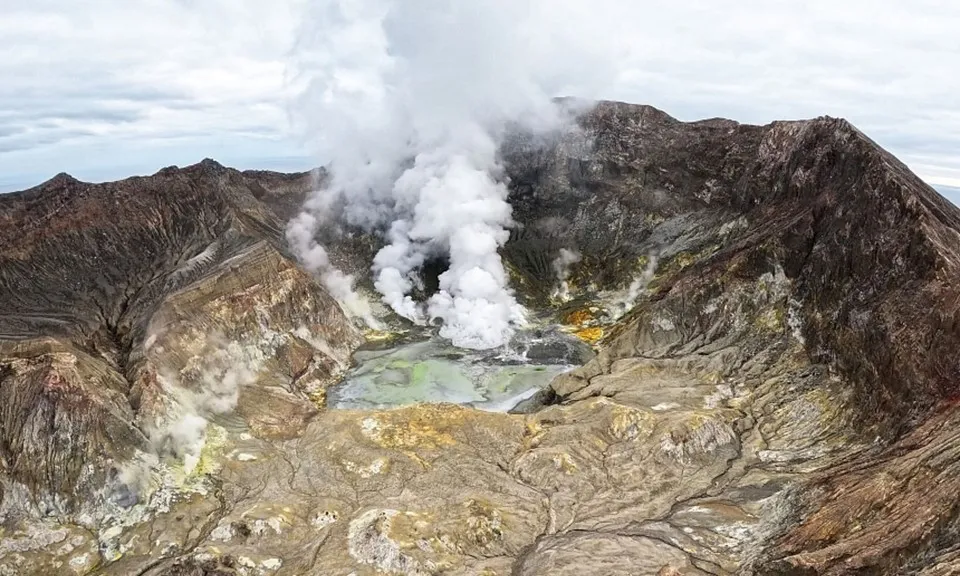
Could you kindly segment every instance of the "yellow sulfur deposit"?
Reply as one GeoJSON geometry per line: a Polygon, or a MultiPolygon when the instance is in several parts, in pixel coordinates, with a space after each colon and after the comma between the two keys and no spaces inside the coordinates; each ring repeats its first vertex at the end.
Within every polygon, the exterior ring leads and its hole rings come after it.
{"type": "Polygon", "coordinates": [[[366,341],[371,342],[379,342],[393,340],[398,336],[398,333],[384,330],[369,329],[365,331],[363,335],[366,341]]]}
{"type": "Polygon", "coordinates": [[[574,335],[586,342],[592,345],[598,344],[604,335],[604,330],[600,327],[589,327],[574,332],[574,335]]]}

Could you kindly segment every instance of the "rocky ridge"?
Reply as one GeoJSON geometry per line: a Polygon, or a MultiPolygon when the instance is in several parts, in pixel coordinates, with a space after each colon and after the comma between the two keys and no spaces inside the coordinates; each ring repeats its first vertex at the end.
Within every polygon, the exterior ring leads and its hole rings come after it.
{"type": "MultiPolygon", "coordinates": [[[[324,410],[322,392],[344,367],[363,336],[319,284],[298,268],[282,242],[283,222],[311,184],[311,176],[237,172],[210,162],[111,184],[87,185],[62,175],[32,190],[0,198],[0,451],[2,470],[0,572],[136,574],[949,574],[958,569],[958,392],[960,212],[850,124],[832,117],[751,127],[720,119],[684,124],[651,107],[601,102],[572,128],[546,137],[515,135],[503,149],[518,226],[503,253],[523,301],[591,332],[599,351],[596,359],[558,379],[527,414],[488,413],[451,405],[422,405],[386,411],[324,410]],[[569,301],[551,301],[552,262],[560,248],[576,249],[583,258],[571,268],[569,301]],[[200,449],[176,441],[184,414],[210,420],[200,449]],[[210,382],[234,384],[209,395],[210,382]]],[[[354,269],[376,238],[344,238],[335,254],[354,269]]]]}

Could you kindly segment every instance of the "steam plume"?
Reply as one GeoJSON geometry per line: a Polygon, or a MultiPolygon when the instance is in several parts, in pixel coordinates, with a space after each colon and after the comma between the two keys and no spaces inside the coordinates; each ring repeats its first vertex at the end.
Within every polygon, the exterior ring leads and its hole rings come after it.
{"type": "Polygon", "coordinates": [[[656,252],[651,252],[647,254],[646,263],[643,272],[632,281],[625,294],[613,303],[613,310],[615,318],[620,318],[632,309],[642,295],[644,295],[648,286],[655,276],[659,260],[659,254],[656,252]]]}
{"type": "Polygon", "coordinates": [[[237,342],[226,342],[216,334],[209,338],[217,349],[205,355],[200,364],[190,367],[192,386],[184,386],[177,375],[169,374],[159,375],[159,379],[172,400],[166,422],[150,430],[150,436],[158,452],[183,458],[185,470],[189,474],[197,464],[206,439],[206,432],[209,418],[233,411],[237,404],[241,388],[256,381],[262,361],[237,342]]]}
{"type": "Polygon", "coordinates": [[[571,272],[571,267],[580,262],[582,258],[579,252],[565,248],[561,248],[557,257],[553,260],[552,265],[554,272],[559,283],[558,288],[554,291],[554,296],[562,301],[566,301],[570,299],[569,286],[568,282],[571,272]]]}
{"type": "MultiPolygon", "coordinates": [[[[379,328],[378,322],[375,320],[368,301],[353,289],[354,280],[351,276],[346,275],[331,264],[328,253],[325,248],[316,242],[315,237],[321,224],[316,212],[322,213],[327,210],[318,210],[319,205],[315,206],[308,202],[306,209],[288,223],[286,234],[288,241],[300,259],[301,263],[311,272],[319,274],[325,287],[336,300],[341,304],[348,315],[363,320],[370,328],[379,328]]],[[[316,194],[313,200],[322,200],[324,195],[316,194]]]]}
{"type": "Polygon", "coordinates": [[[294,117],[313,139],[322,157],[330,162],[332,181],[309,200],[303,213],[291,223],[289,234],[301,257],[323,276],[345,280],[330,263],[323,248],[313,241],[313,231],[335,219],[384,234],[388,243],[372,262],[376,286],[386,304],[412,321],[442,320],[441,334],[463,348],[493,348],[505,343],[524,316],[514,297],[497,250],[505,244],[512,221],[504,173],[497,152],[506,124],[519,122],[530,130],[555,128],[560,120],[550,98],[571,90],[584,95],[583,86],[601,87],[615,56],[581,31],[587,16],[605,10],[594,3],[537,0],[324,0],[310,3],[296,51],[295,70],[303,88],[294,117]],[[417,282],[416,271],[428,258],[445,254],[451,265],[440,277],[440,291],[426,303],[416,303],[410,295],[417,282]],[[583,84],[570,84],[567,78],[575,78],[583,84]]]}

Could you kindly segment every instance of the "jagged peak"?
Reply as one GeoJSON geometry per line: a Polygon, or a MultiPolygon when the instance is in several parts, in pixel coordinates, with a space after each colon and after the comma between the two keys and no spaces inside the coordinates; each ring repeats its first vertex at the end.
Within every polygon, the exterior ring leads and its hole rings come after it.
{"type": "Polygon", "coordinates": [[[80,184],[84,183],[66,172],[60,172],[48,180],[41,184],[41,186],[48,187],[46,186],[59,187],[70,185],[80,184]]]}
{"type": "Polygon", "coordinates": [[[202,172],[221,173],[225,171],[231,170],[231,168],[225,166],[212,158],[206,158],[196,163],[181,167],[177,165],[172,165],[162,168],[154,174],[160,176],[171,176],[183,172],[202,172]]]}
{"type": "Polygon", "coordinates": [[[180,168],[175,168],[180,172],[208,174],[222,174],[233,169],[225,166],[211,158],[205,158],[199,162],[180,168]]]}
{"type": "Polygon", "coordinates": [[[204,158],[198,165],[205,168],[209,169],[222,170],[226,167],[215,160],[210,158],[204,158]]]}
{"type": "Polygon", "coordinates": [[[172,176],[180,172],[181,168],[176,165],[172,165],[159,169],[153,176],[172,176]]]}

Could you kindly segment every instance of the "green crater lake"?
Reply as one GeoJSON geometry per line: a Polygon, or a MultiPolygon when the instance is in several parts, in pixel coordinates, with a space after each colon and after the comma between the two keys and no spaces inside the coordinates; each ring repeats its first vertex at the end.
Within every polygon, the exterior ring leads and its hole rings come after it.
{"type": "Polygon", "coordinates": [[[343,382],[331,388],[328,393],[328,407],[342,409],[381,409],[421,403],[453,403],[467,405],[490,411],[508,411],[547,386],[554,377],[573,368],[568,364],[547,364],[527,363],[522,356],[497,355],[488,351],[482,352],[454,348],[446,341],[435,338],[427,341],[415,342],[384,350],[361,350],[354,354],[355,366],[346,376],[343,382]]]}

